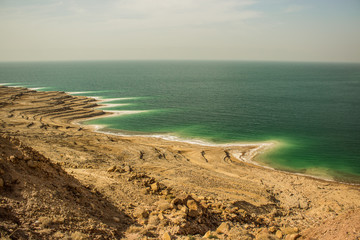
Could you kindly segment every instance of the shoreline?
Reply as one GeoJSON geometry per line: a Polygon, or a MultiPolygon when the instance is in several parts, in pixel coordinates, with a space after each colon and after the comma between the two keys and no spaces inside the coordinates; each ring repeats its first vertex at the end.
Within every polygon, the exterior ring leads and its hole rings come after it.
{"type": "MultiPolygon", "coordinates": [[[[94,119],[99,118],[114,117],[123,115],[122,112],[126,112],[123,114],[134,114],[143,112],[141,111],[112,111],[103,111],[111,114],[107,116],[101,116],[92,118],[85,120],[81,120],[78,124],[85,127],[89,127],[95,132],[117,136],[128,137],[156,138],[168,141],[172,141],[181,143],[185,143],[193,145],[205,146],[212,147],[230,147],[257,146],[255,149],[251,150],[249,154],[245,158],[242,156],[236,156],[236,154],[232,154],[239,160],[260,167],[284,173],[307,177],[314,179],[351,185],[360,186],[360,183],[357,182],[343,181],[336,179],[336,177],[332,175],[316,175],[308,174],[296,171],[296,169],[286,170],[280,169],[264,163],[261,161],[254,159],[258,156],[264,154],[268,151],[270,151],[282,144],[275,140],[264,142],[248,142],[218,143],[213,143],[200,139],[188,139],[179,137],[175,135],[167,134],[159,134],[133,133],[127,134],[126,131],[119,129],[112,129],[107,127],[107,125],[95,124],[83,124],[83,122],[94,119]],[[101,129],[108,129],[104,130],[101,129]]],[[[330,170],[332,169],[325,168],[325,170],[330,170]]],[[[102,108],[102,105],[97,108],[102,108]]],[[[306,169],[311,170],[312,168],[306,169]]]]}
{"type": "MultiPolygon", "coordinates": [[[[349,182],[332,179],[333,175],[326,175],[329,177],[308,174],[289,170],[278,169],[269,165],[264,164],[260,161],[252,160],[258,156],[277,147],[278,142],[272,141],[262,143],[254,142],[246,142],[232,143],[220,144],[207,142],[203,140],[199,140],[195,139],[191,140],[182,138],[175,135],[143,134],[130,134],[122,133],[122,130],[109,128],[108,127],[109,131],[103,131],[100,129],[107,129],[107,125],[93,124],[82,124],[81,122],[77,123],[81,126],[88,127],[92,128],[94,132],[117,136],[124,137],[156,138],[162,140],[189,144],[194,145],[204,146],[211,147],[232,147],[236,146],[240,147],[247,146],[259,146],[251,151],[249,155],[245,158],[241,156],[236,157],[236,153],[233,153],[234,157],[235,157],[240,161],[254,165],[263,168],[282,173],[296,175],[313,179],[329,182],[344,184],[349,185],[360,186],[360,183],[349,182]],[[110,130],[115,130],[119,132],[113,132],[110,130]]],[[[109,117],[113,117],[113,114],[108,116],[100,116],[99,118],[109,117]]],[[[123,114],[119,114],[120,117],[123,114]]]]}
{"type": "MultiPolygon", "coordinates": [[[[183,142],[196,145],[217,147],[248,146],[258,146],[257,150],[252,150],[250,155],[245,158],[239,156],[237,159],[244,162],[275,171],[307,177],[315,179],[352,185],[360,186],[360,182],[356,176],[356,180],[342,181],[335,176],[330,174],[323,175],[323,174],[316,175],[299,172],[298,170],[289,168],[289,170],[277,168],[255,158],[262,154],[266,154],[265,152],[270,151],[282,144],[276,140],[271,140],[264,142],[238,142],[221,144],[223,143],[212,143],[205,140],[193,138],[194,139],[185,139],[169,133],[161,134],[135,134],[126,134],[122,129],[109,129],[109,131],[101,131],[101,129],[106,129],[107,125],[95,124],[83,124],[83,122],[99,118],[114,117],[125,115],[148,112],[152,110],[106,110],[106,108],[117,106],[124,106],[128,103],[119,103],[113,104],[112,101],[134,99],[134,97],[114,98],[105,98],[97,96],[87,96],[86,93],[97,92],[95,91],[80,91],[78,92],[63,92],[66,94],[76,97],[84,97],[90,99],[94,99],[98,105],[94,108],[106,113],[104,115],[94,116],[84,119],[74,119],[72,122],[83,127],[89,127],[95,132],[120,136],[129,137],[141,137],[158,138],[167,141],[183,142]],[[111,130],[117,131],[113,133],[111,130]],[[83,94],[85,95],[78,95],[83,94]]],[[[36,91],[48,88],[46,87],[29,88],[21,85],[8,85],[9,83],[1,83],[0,86],[15,88],[23,88],[36,91]]],[[[333,170],[329,168],[325,168],[325,170],[333,170]]],[[[50,92],[61,92],[56,90],[50,92]]],[[[311,171],[312,168],[306,169],[311,171]]]]}
{"type": "MultiPolygon", "coordinates": [[[[256,166],[261,167],[272,170],[277,171],[289,173],[295,173],[293,172],[280,170],[264,164],[260,162],[253,160],[256,156],[272,149],[276,147],[278,141],[256,142],[239,142],[220,144],[222,143],[214,143],[208,142],[204,140],[198,139],[187,139],[179,137],[175,135],[167,134],[145,134],[136,134],[138,133],[130,134],[126,134],[124,130],[118,129],[112,129],[107,127],[107,125],[97,124],[84,124],[82,123],[93,119],[120,116],[128,114],[136,114],[144,111],[114,111],[111,110],[103,112],[108,112],[111,114],[107,116],[101,116],[93,118],[82,120],[76,123],[80,125],[85,127],[89,127],[95,132],[112,135],[126,137],[156,138],[162,140],[183,143],[194,145],[209,147],[242,147],[246,146],[257,147],[250,151],[247,156],[233,154],[238,160],[247,163],[252,164],[256,166]],[[102,129],[107,129],[110,131],[102,131],[102,129]]],[[[334,181],[336,180],[318,178],[327,181],[334,181]]],[[[305,176],[317,178],[316,176],[307,175],[303,174],[305,176]]],[[[102,107],[101,105],[97,108],[101,109],[102,107]]],[[[99,103],[105,102],[100,100],[99,103]]]]}
{"type": "MultiPolygon", "coordinates": [[[[323,175],[323,174],[316,175],[299,172],[298,170],[289,168],[289,170],[277,168],[256,159],[260,155],[279,147],[282,144],[276,140],[272,140],[264,142],[238,142],[221,144],[223,143],[212,143],[205,140],[193,138],[194,139],[187,139],[179,137],[170,133],[160,134],[135,134],[128,134],[124,133],[124,130],[118,129],[109,129],[109,131],[101,131],[101,129],[107,129],[107,125],[95,124],[83,124],[83,122],[99,118],[114,117],[125,115],[148,112],[152,110],[106,110],[106,108],[117,106],[124,106],[128,103],[119,103],[113,104],[112,101],[134,99],[134,97],[114,98],[105,98],[97,96],[87,96],[86,93],[97,92],[95,91],[81,91],[77,92],[63,92],[66,94],[76,97],[84,97],[90,99],[94,99],[97,105],[94,109],[98,109],[106,114],[103,115],[93,116],[83,119],[75,119],[71,121],[79,126],[91,128],[94,132],[126,137],[131,137],[158,138],[167,141],[172,141],[191,144],[195,145],[215,147],[228,147],[259,146],[255,149],[250,151],[249,156],[243,157],[237,157],[238,160],[260,167],[274,171],[312,178],[315,179],[352,185],[356,186],[360,186],[360,182],[356,176],[356,180],[342,181],[335,176],[330,174],[323,175]],[[113,130],[117,132],[112,132],[113,130]]],[[[48,88],[46,87],[29,88],[21,85],[10,85],[13,83],[1,83],[0,86],[15,88],[23,88],[35,91],[48,88]]],[[[54,90],[49,92],[62,92],[54,90]]],[[[329,168],[325,168],[325,170],[333,170],[329,168]]],[[[306,170],[310,170],[314,168],[309,168],[306,170]]],[[[48,91],[40,91],[44,93],[48,91]]]]}
{"type": "Polygon", "coordinates": [[[0,87],[0,146],[0,191],[4,200],[1,206],[12,212],[14,217],[0,222],[0,227],[10,234],[17,228],[21,229],[13,235],[21,239],[20,233],[29,238],[54,239],[60,236],[66,237],[78,232],[90,239],[110,238],[123,239],[160,239],[166,234],[173,239],[201,239],[212,234],[220,239],[262,239],[310,239],[343,239],[345,235],[353,239],[360,234],[360,186],[325,180],[272,169],[239,160],[246,157],[251,158],[265,149],[262,144],[224,145],[204,145],[145,136],[122,136],[94,131],[91,126],[79,124],[85,119],[112,115],[97,108],[99,103],[94,99],[81,96],[72,96],[62,92],[43,92],[22,88],[0,87]],[[319,235],[329,226],[337,231],[319,235]],[[32,203],[31,207],[34,211],[29,212],[28,202],[32,203]],[[96,233],[90,225],[102,231],[96,233]],[[351,224],[343,225],[351,217],[351,224]],[[14,222],[10,219],[19,219],[14,222]]]}
{"type": "MultiPolygon", "coordinates": [[[[122,130],[114,129],[120,132],[112,132],[110,128],[109,131],[101,131],[101,129],[107,129],[107,125],[84,125],[80,123],[83,126],[88,126],[93,127],[95,132],[101,133],[118,136],[129,137],[155,138],[167,141],[183,143],[194,145],[209,147],[239,147],[250,146],[252,147],[257,146],[249,155],[245,160],[242,156],[237,157],[238,160],[256,165],[261,166],[260,164],[256,162],[251,160],[253,158],[261,152],[265,151],[277,144],[273,142],[266,142],[262,143],[252,142],[254,143],[248,142],[231,143],[223,144],[219,144],[207,142],[203,140],[195,139],[187,139],[179,137],[175,135],[167,134],[130,134],[122,133],[121,134],[122,130]]],[[[272,169],[271,167],[268,168],[272,169]]]]}

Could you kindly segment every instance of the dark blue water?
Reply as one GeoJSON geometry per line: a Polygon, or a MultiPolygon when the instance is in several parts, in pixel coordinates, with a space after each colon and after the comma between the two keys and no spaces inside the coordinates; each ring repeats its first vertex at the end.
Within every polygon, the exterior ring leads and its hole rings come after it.
{"type": "Polygon", "coordinates": [[[132,98],[111,102],[129,104],[125,106],[110,108],[114,110],[148,110],[144,113],[92,120],[91,124],[104,124],[111,128],[132,132],[151,133],[169,133],[185,138],[195,138],[217,143],[265,141],[277,140],[281,143],[275,150],[259,157],[257,160],[280,169],[318,175],[330,175],[338,180],[356,182],[360,181],[360,64],[310,63],[248,62],[204,61],[121,61],[117,62],[64,62],[42,63],[0,63],[0,82],[31,87],[48,87],[42,90],[81,91],[92,91],[83,94],[108,98],[132,98]]]}

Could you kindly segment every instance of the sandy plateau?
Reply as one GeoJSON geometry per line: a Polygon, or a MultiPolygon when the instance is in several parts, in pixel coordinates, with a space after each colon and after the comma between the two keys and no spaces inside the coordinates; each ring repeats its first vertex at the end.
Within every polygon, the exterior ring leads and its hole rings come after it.
{"type": "Polygon", "coordinates": [[[164,140],[159,138],[107,135],[74,123],[79,120],[109,114],[95,108],[99,103],[94,99],[69,95],[62,92],[39,92],[23,88],[0,87],[0,239],[194,239],[360,239],[360,186],[326,181],[264,168],[239,160],[236,155],[249,160],[254,152],[260,145],[228,146],[207,146],[164,140]]]}

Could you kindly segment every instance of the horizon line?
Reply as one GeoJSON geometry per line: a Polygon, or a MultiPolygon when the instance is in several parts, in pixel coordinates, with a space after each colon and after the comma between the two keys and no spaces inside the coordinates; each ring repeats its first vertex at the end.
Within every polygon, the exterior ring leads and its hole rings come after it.
{"type": "Polygon", "coordinates": [[[205,62],[257,62],[292,63],[322,63],[355,64],[360,64],[360,61],[333,61],[311,60],[260,60],[232,59],[76,59],[72,60],[14,60],[6,61],[0,60],[0,63],[45,63],[68,62],[151,62],[162,62],[166,61],[173,62],[185,62],[187,61],[200,62],[200,61],[205,62]]]}

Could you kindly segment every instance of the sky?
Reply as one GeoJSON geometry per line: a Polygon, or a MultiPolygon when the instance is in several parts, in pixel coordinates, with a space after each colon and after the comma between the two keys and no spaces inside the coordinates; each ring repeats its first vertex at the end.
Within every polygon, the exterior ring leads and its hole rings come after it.
{"type": "Polygon", "coordinates": [[[0,0],[0,61],[55,61],[78,60],[224,60],[281,61],[360,62],[360,0],[0,0]]]}

